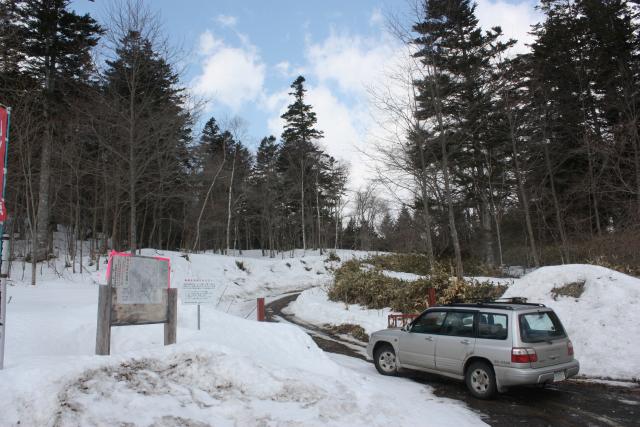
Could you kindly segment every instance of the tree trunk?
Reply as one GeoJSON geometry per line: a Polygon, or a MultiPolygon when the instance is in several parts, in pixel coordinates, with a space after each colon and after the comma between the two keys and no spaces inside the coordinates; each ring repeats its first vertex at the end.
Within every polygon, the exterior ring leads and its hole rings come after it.
{"type": "Polygon", "coordinates": [[[495,206],[493,215],[495,223],[496,229],[496,235],[498,247],[499,260],[499,264],[501,267],[504,266],[503,253],[502,243],[501,236],[501,229],[499,217],[498,216],[496,211],[495,213],[495,206]]]}
{"type": "Polygon", "coordinates": [[[491,224],[491,220],[490,207],[488,201],[484,200],[483,199],[481,209],[481,214],[482,234],[484,250],[485,259],[485,263],[491,267],[495,266],[495,259],[493,241],[492,229],[491,224]]]}
{"type": "Polygon", "coordinates": [[[536,241],[533,229],[528,199],[523,180],[520,166],[518,158],[518,155],[515,138],[512,130],[511,141],[513,154],[515,174],[519,191],[518,194],[521,206],[524,212],[526,226],[530,248],[535,267],[540,267],[540,261],[536,245],[536,241]]]}
{"type": "Polygon", "coordinates": [[[319,183],[318,174],[316,174],[316,201],[317,223],[317,229],[318,227],[317,234],[317,245],[319,248],[320,256],[323,252],[323,248],[321,240],[321,219],[320,215],[319,194],[319,183]]]}
{"type": "Polygon", "coordinates": [[[458,279],[463,279],[463,269],[460,246],[457,232],[453,202],[450,181],[448,161],[448,153],[446,133],[440,102],[441,99],[438,86],[438,73],[437,68],[433,66],[434,83],[430,87],[432,95],[437,122],[440,133],[439,137],[442,156],[441,165],[445,189],[445,196],[448,209],[448,219],[452,242],[454,249],[456,275],[458,279]]]}
{"type": "MultiPolygon", "coordinates": [[[[137,230],[136,225],[137,215],[137,208],[136,203],[137,203],[135,191],[136,191],[135,178],[133,167],[131,167],[130,172],[129,198],[130,210],[130,222],[129,245],[131,254],[135,254],[137,247],[137,230]]],[[[133,156],[130,156],[131,161],[133,161],[133,156]]]]}
{"type": "Polygon", "coordinates": [[[339,222],[340,224],[339,215],[339,210],[338,203],[339,205],[339,200],[337,200],[336,202],[335,211],[336,209],[335,218],[335,236],[334,249],[336,250],[338,249],[339,229],[340,229],[339,222]]]}
{"type": "Polygon", "coordinates": [[[564,262],[569,262],[569,257],[567,245],[567,241],[559,203],[556,192],[554,178],[547,145],[545,143],[544,148],[545,163],[547,168],[547,173],[549,174],[552,196],[557,224],[561,240],[561,247],[564,259],[564,262]]]}
{"type": "MultiPolygon", "coordinates": [[[[202,205],[196,224],[196,236],[195,236],[192,248],[192,252],[194,253],[199,246],[200,232],[200,226],[203,215],[211,193],[214,187],[216,181],[218,177],[222,170],[226,160],[226,147],[227,146],[223,145],[223,158],[221,163],[209,187],[202,205]]],[[[185,227],[186,225],[186,214],[185,216],[185,227]]]]}
{"type": "MultiPolygon", "coordinates": [[[[111,249],[115,250],[119,250],[118,227],[119,216],[120,210],[120,192],[118,188],[116,188],[115,191],[116,194],[114,204],[112,222],[112,227],[111,236],[112,242],[111,249]]],[[[106,235],[105,240],[106,242],[106,235]]]]}
{"type": "MultiPolygon", "coordinates": [[[[237,147],[235,147],[231,173],[229,185],[228,196],[227,222],[226,233],[226,249],[228,254],[230,250],[230,230],[232,214],[231,215],[232,199],[232,195],[233,183],[235,171],[235,166],[237,154],[237,147]]],[[[234,250],[235,248],[235,242],[234,244],[234,250]]]]}
{"type": "Polygon", "coordinates": [[[636,183],[636,214],[639,219],[640,217],[640,138],[638,134],[638,130],[637,125],[634,119],[629,125],[634,153],[634,164],[636,183]]]}
{"type": "Polygon", "coordinates": [[[96,181],[96,185],[94,189],[94,196],[93,211],[91,231],[92,236],[91,237],[90,253],[89,255],[91,260],[96,260],[96,254],[98,245],[97,234],[97,228],[98,206],[98,202],[97,179],[96,181]]]}
{"type": "Polygon", "coordinates": [[[444,136],[441,136],[442,156],[442,165],[445,188],[445,196],[448,208],[448,217],[452,243],[454,248],[456,276],[459,280],[463,278],[463,268],[461,256],[461,251],[456,227],[453,202],[450,186],[450,180],[448,166],[448,155],[444,136]]]}
{"type": "Polygon", "coordinates": [[[42,261],[47,259],[49,249],[48,244],[49,226],[50,197],[51,153],[52,136],[51,129],[47,129],[42,149],[40,165],[39,191],[36,227],[36,244],[32,249],[32,259],[36,262],[42,261]]]}
{"type": "Polygon", "coordinates": [[[306,226],[305,221],[305,208],[304,204],[305,200],[304,193],[304,153],[301,159],[301,180],[300,184],[301,192],[301,201],[300,205],[301,209],[301,219],[302,235],[302,239],[303,251],[307,252],[306,251],[306,239],[305,230],[306,226]]]}
{"type": "Polygon", "coordinates": [[[419,139],[419,144],[418,148],[420,153],[420,177],[419,177],[422,202],[422,214],[425,225],[425,238],[426,252],[430,268],[433,270],[435,266],[435,259],[432,240],[431,229],[431,215],[429,210],[428,191],[426,179],[426,161],[424,153],[424,147],[421,139],[419,139]]]}
{"type": "Polygon", "coordinates": [[[130,214],[130,227],[129,240],[130,252],[134,256],[137,248],[137,223],[136,176],[135,170],[136,166],[135,139],[135,127],[136,123],[135,118],[135,75],[131,83],[130,99],[129,104],[129,132],[128,136],[129,150],[129,192],[130,214]]]}

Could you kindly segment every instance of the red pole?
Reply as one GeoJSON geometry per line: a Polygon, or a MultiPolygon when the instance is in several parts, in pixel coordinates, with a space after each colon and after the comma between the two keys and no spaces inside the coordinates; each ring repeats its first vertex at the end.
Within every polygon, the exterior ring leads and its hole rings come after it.
{"type": "Polygon", "coordinates": [[[265,302],[264,298],[257,298],[257,320],[260,321],[265,321],[265,302]]]}
{"type": "Polygon", "coordinates": [[[428,288],[428,303],[429,307],[436,305],[436,297],[435,288],[428,288]]]}

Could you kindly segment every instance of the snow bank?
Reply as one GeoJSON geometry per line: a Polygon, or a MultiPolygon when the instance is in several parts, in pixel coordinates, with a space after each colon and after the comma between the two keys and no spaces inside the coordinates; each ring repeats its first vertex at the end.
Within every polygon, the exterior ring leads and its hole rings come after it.
{"type": "MultiPolygon", "coordinates": [[[[0,425],[83,426],[100,425],[188,425],[192,426],[223,425],[251,426],[256,425],[342,425],[365,426],[410,425],[428,416],[436,425],[480,425],[479,418],[460,403],[435,397],[428,387],[401,379],[381,377],[372,365],[358,361],[356,370],[347,362],[337,363],[320,350],[306,334],[294,326],[250,321],[215,311],[210,315],[201,332],[183,328],[178,331],[179,345],[138,350],[107,357],[76,356],[62,357],[28,357],[0,372],[0,425]]],[[[128,327],[132,333],[141,335],[145,332],[136,327],[128,327]]]]}
{"type": "MultiPolygon", "coordinates": [[[[437,426],[479,425],[478,417],[459,403],[436,398],[422,386],[399,379],[390,380],[379,376],[370,365],[361,362],[360,372],[340,365],[327,358],[307,360],[309,365],[320,362],[321,372],[265,362],[255,355],[246,355],[234,349],[202,344],[178,346],[161,354],[137,356],[88,370],[70,380],[60,395],[63,405],[55,420],[62,425],[136,425],[243,426],[266,425],[342,426],[346,425],[361,426],[410,425],[429,416],[437,426]],[[389,399],[389,392],[394,392],[399,399],[389,399]]],[[[297,346],[286,347],[281,343],[280,347],[302,357],[297,346]]]]}
{"type": "MultiPolygon", "coordinates": [[[[178,345],[163,347],[163,325],[112,327],[112,357],[94,356],[98,283],[104,282],[103,271],[73,275],[62,268],[43,269],[37,287],[28,286],[28,270],[23,281],[16,280],[17,268],[9,292],[5,369],[0,374],[0,425],[74,426],[79,425],[187,425],[191,426],[224,425],[410,425],[428,417],[438,425],[478,425],[479,417],[459,403],[435,397],[429,387],[401,379],[381,377],[372,365],[362,362],[357,367],[331,359],[299,328],[285,324],[260,323],[224,313],[221,309],[245,316],[245,305],[255,306],[255,298],[324,283],[330,277],[324,262],[327,256],[311,255],[300,258],[227,257],[209,254],[192,256],[189,262],[177,253],[157,253],[172,258],[172,283],[179,288],[184,277],[212,278],[227,287],[218,310],[213,306],[202,306],[202,330],[196,330],[196,307],[178,305],[178,345]],[[235,264],[237,259],[243,263],[244,271],[235,264]]],[[[339,253],[342,259],[359,254],[339,253]]],[[[144,255],[154,255],[155,251],[144,251],[144,255]]]]}
{"type": "MultiPolygon", "coordinates": [[[[637,341],[640,332],[640,280],[606,268],[592,265],[560,265],[540,268],[518,279],[508,279],[485,277],[467,278],[479,282],[489,282],[510,286],[503,297],[525,297],[531,302],[539,302],[553,308],[561,319],[573,342],[576,356],[581,364],[581,375],[617,379],[640,379],[640,345],[637,341]],[[578,299],[559,295],[555,300],[551,290],[574,282],[584,282],[584,292],[578,299]]],[[[390,310],[369,310],[357,305],[350,305],[329,301],[325,288],[313,288],[303,292],[289,308],[295,316],[310,323],[320,325],[328,323],[337,324],[349,323],[361,325],[368,334],[387,327],[387,316],[390,310]]]]}
{"type": "Polygon", "coordinates": [[[517,280],[505,293],[505,297],[526,297],[529,302],[540,302],[554,309],[565,327],[574,345],[576,358],[581,362],[581,375],[623,379],[640,378],[640,311],[640,279],[635,278],[603,267],[589,265],[563,265],[540,268],[517,280]],[[574,282],[584,282],[584,293],[578,298],[559,296],[554,301],[552,289],[574,282]]]}
{"type": "Polygon", "coordinates": [[[362,326],[368,334],[387,327],[387,322],[388,314],[392,311],[388,308],[377,310],[367,309],[357,304],[347,304],[340,302],[329,301],[326,288],[312,288],[301,293],[296,300],[289,305],[285,311],[293,314],[297,317],[309,323],[320,325],[327,324],[327,323],[336,325],[345,324],[354,324],[362,326]]]}
{"type": "Polygon", "coordinates": [[[387,270],[382,270],[381,272],[384,276],[401,280],[406,281],[416,281],[424,278],[428,276],[423,276],[412,273],[400,272],[393,271],[387,270]]]}

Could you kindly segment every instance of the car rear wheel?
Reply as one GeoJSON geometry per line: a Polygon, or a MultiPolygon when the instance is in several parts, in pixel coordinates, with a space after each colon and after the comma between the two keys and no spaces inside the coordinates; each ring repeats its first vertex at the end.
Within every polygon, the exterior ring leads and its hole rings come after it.
{"type": "Polygon", "coordinates": [[[473,362],[468,368],[465,377],[466,385],[473,396],[480,399],[490,399],[494,397],[496,393],[496,384],[495,375],[492,367],[487,362],[473,362]]]}
{"type": "Polygon", "coordinates": [[[374,363],[379,373],[383,375],[387,375],[391,376],[397,374],[398,370],[395,351],[392,346],[388,345],[382,345],[376,349],[374,356],[374,363]]]}

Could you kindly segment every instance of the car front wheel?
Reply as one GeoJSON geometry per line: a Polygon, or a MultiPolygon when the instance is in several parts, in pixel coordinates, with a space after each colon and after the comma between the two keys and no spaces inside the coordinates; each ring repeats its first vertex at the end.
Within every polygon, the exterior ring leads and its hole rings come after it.
{"type": "Polygon", "coordinates": [[[376,368],[380,374],[385,375],[396,375],[398,371],[396,356],[395,352],[392,346],[388,345],[383,345],[376,349],[374,356],[374,361],[376,368]]]}
{"type": "Polygon", "coordinates": [[[465,378],[466,385],[473,396],[480,399],[490,399],[494,397],[497,389],[496,384],[495,375],[492,367],[487,362],[473,362],[467,370],[465,378]]]}

